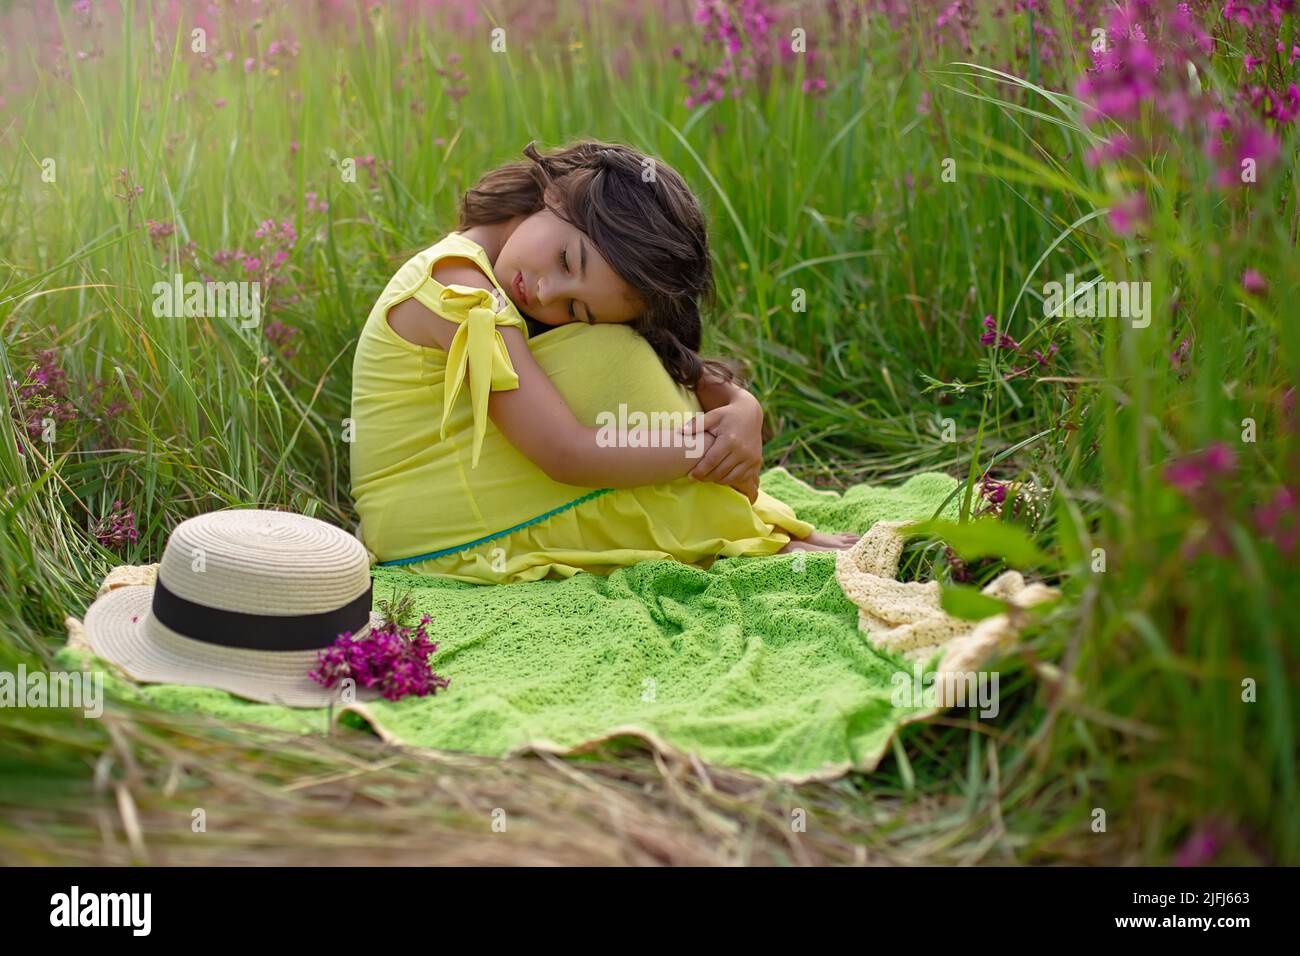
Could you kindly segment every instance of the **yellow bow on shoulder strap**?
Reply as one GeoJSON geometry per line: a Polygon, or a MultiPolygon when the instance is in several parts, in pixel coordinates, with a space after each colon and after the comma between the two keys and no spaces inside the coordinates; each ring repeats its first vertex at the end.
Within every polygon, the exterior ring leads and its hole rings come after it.
{"type": "Polygon", "coordinates": [[[498,310],[499,300],[488,290],[455,285],[442,287],[438,295],[440,305],[439,314],[448,317],[466,313],[449,346],[444,387],[444,403],[440,435],[445,439],[449,413],[458,397],[467,372],[471,373],[470,394],[473,418],[473,437],[471,467],[476,467],[487,426],[489,391],[494,390],[510,390],[518,388],[519,382],[503,338],[496,326],[497,316],[508,304],[498,310]]]}

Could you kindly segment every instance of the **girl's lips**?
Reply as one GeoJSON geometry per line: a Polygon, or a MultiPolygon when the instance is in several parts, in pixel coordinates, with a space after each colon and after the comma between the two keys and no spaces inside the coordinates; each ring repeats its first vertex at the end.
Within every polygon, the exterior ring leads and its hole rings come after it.
{"type": "Polygon", "coordinates": [[[524,283],[522,272],[519,272],[515,278],[514,282],[515,290],[525,305],[529,304],[529,301],[524,283]]]}

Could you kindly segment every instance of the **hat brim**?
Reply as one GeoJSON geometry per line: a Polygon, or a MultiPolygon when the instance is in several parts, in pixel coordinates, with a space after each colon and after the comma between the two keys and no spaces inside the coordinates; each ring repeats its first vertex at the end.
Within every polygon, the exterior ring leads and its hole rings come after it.
{"type": "MultiPolygon", "coordinates": [[[[193,685],[220,689],[254,701],[293,707],[321,707],[341,703],[341,688],[325,688],[307,676],[317,664],[317,651],[264,651],[221,646],[189,638],[170,630],[151,615],[153,586],[120,586],[100,596],[88,609],[83,622],[86,642],[96,655],[122,669],[129,676],[139,682],[193,685]]],[[[367,688],[356,688],[356,699],[363,700],[378,696],[367,688]]],[[[363,637],[377,620],[372,611],[370,622],[355,634],[363,637]]]]}

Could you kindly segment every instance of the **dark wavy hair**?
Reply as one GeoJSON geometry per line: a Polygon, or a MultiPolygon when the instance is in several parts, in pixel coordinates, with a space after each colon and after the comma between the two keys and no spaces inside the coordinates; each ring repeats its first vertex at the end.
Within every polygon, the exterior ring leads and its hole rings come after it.
{"type": "Polygon", "coordinates": [[[487,171],[461,198],[458,230],[491,224],[547,209],[588,236],[613,269],[638,295],[646,308],[629,324],[650,343],[674,381],[695,388],[705,369],[727,381],[737,381],[740,371],[726,360],[701,358],[702,308],[717,304],[705,218],[701,206],[681,176],[669,166],[626,145],[584,139],[541,154],[532,142],[522,151],[527,158],[487,171]],[[651,182],[642,174],[653,169],[651,182]]]}

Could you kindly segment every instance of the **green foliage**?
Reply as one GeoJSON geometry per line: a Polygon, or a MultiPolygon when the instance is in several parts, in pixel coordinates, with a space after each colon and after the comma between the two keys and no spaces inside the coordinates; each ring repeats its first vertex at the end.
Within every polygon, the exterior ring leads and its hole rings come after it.
{"type": "Polygon", "coordinates": [[[963,523],[935,519],[910,525],[905,530],[910,533],[935,535],[944,539],[961,558],[968,561],[991,557],[1003,558],[1009,565],[1020,568],[1038,567],[1050,564],[1049,556],[1043,554],[1023,530],[995,518],[982,518],[963,523]]]}
{"type": "Polygon", "coordinates": [[[1005,612],[1008,607],[1007,603],[996,598],[986,595],[971,587],[962,585],[945,585],[941,591],[941,605],[945,611],[957,618],[976,621],[1005,612]]]}

